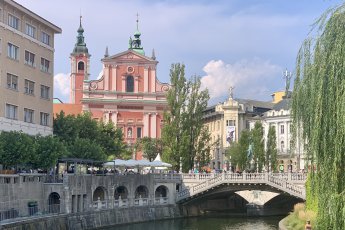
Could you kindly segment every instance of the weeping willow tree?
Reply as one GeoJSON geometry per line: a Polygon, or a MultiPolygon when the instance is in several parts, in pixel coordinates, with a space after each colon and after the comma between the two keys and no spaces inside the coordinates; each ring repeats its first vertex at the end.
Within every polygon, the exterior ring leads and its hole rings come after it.
{"type": "Polygon", "coordinates": [[[331,9],[324,13],[316,23],[310,37],[306,39],[299,52],[297,57],[296,74],[293,97],[293,103],[292,107],[295,132],[302,132],[302,135],[307,144],[306,150],[309,164],[316,170],[311,170],[311,186],[313,195],[317,198],[318,202],[317,213],[317,223],[318,229],[345,229],[345,132],[345,3],[337,7],[331,9]]]}

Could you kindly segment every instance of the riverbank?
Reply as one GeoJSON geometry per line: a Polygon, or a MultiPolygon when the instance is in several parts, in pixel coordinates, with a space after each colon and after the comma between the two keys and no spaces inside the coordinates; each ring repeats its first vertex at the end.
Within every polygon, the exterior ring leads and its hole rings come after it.
{"type": "Polygon", "coordinates": [[[164,206],[156,206],[134,207],[126,208],[95,211],[73,214],[52,215],[52,216],[21,220],[17,222],[0,224],[0,230],[47,230],[45,229],[54,230],[87,230],[96,229],[118,225],[124,224],[144,222],[148,221],[169,219],[182,217],[180,210],[177,205],[168,205],[164,206]]]}
{"type": "Polygon", "coordinates": [[[310,221],[313,227],[313,229],[316,229],[315,222],[316,224],[316,214],[313,212],[309,210],[305,210],[305,204],[299,203],[294,206],[294,211],[291,213],[286,217],[279,222],[279,230],[303,230],[305,229],[305,225],[308,219],[310,221]]]}

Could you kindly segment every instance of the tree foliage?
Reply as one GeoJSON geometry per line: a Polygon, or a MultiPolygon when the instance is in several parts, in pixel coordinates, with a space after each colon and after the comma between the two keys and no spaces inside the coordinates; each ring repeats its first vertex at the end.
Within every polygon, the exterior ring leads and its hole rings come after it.
{"type": "Polygon", "coordinates": [[[23,133],[19,132],[12,131],[10,132],[1,132],[0,138],[2,145],[2,149],[0,152],[2,155],[0,156],[1,160],[1,164],[2,164],[6,167],[15,167],[19,165],[23,166],[26,165],[31,165],[35,163],[36,158],[35,154],[36,147],[35,142],[33,137],[23,133]]]}
{"type": "MultiPolygon", "coordinates": [[[[299,52],[297,57],[296,76],[294,87],[292,110],[294,123],[294,129],[296,133],[302,128],[303,137],[308,146],[306,149],[308,158],[312,165],[316,165],[317,173],[312,172],[311,181],[311,188],[318,201],[318,227],[321,229],[345,229],[345,175],[344,171],[345,165],[345,90],[345,57],[344,53],[345,47],[345,4],[340,5],[342,6],[328,10],[316,23],[311,37],[306,39],[299,52]]],[[[309,200],[314,196],[307,196],[309,200]]]]}
{"type": "Polygon", "coordinates": [[[143,156],[151,161],[154,160],[157,155],[157,154],[162,152],[162,143],[161,139],[159,139],[148,137],[144,137],[137,141],[138,147],[137,151],[138,150],[140,150],[143,152],[143,156]]]}
{"type": "Polygon", "coordinates": [[[209,96],[208,91],[200,89],[201,83],[199,77],[192,77],[190,81],[185,78],[185,66],[182,64],[173,64],[170,71],[170,80],[173,87],[168,91],[167,96],[169,111],[165,111],[164,116],[165,125],[162,131],[162,140],[164,144],[163,154],[163,158],[167,161],[172,163],[174,169],[179,170],[180,158],[182,158],[183,170],[187,171],[193,167],[195,160],[199,162],[199,166],[201,167],[209,163],[210,141],[210,136],[208,130],[202,125],[202,113],[204,109],[206,109],[209,96]]]}
{"type": "Polygon", "coordinates": [[[271,168],[272,173],[273,172],[277,170],[277,164],[278,166],[277,157],[276,138],[276,131],[274,126],[270,126],[268,131],[266,147],[266,164],[267,168],[270,164],[271,168]]]}
{"type": "Polygon", "coordinates": [[[58,159],[59,158],[67,155],[67,149],[59,139],[52,136],[38,136],[35,138],[36,144],[35,161],[34,166],[35,168],[39,168],[47,170],[55,165],[58,159]]]}
{"type": "Polygon", "coordinates": [[[230,147],[227,152],[227,156],[231,156],[231,161],[232,165],[236,168],[234,169],[242,171],[246,169],[249,163],[248,160],[248,153],[247,153],[250,142],[250,132],[247,130],[243,130],[241,133],[238,143],[232,143],[230,147]]]}
{"type": "Polygon", "coordinates": [[[55,117],[53,124],[54,130],[54,135],[66,144],[69,152],[67,155],[79,158],[85,158],[97,160],[105,160],[109,157],[114,158],[120,156],[121,153],[125,151],[125,147],[121,129],[117,129],[112,122],[107,123],[99,122],[91,118],[91,114],[87,113],[80,114],[76,116],[72,115],[65,115],[63,111],[55,117]]]}
{"type": "Polygon", "coordinates": [[[262,171],[263,167],[264,167],[265,159],[264,139],[263,128],[261,122],[257,122],[259,121],[255,122],[254,128],[251,131],[251,142],[253,146],[253,154],[254,160],[258,162],[259,169],[257,170],[262,171]]]}

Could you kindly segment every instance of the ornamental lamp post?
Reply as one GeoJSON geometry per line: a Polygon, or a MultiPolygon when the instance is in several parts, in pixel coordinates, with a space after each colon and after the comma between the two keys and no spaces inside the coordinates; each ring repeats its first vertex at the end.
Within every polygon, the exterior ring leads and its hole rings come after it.
{"type": "Polygon", "coordinates": [[[230,155],[229,164],[230,173],[232,173],[232,168],[231,157],[230,155]]]}
{"type": "Polygon", "coordinates": [[[258,174],[259,170],[259,166],[258,157],[256,160],[256,165],[257,169],[256,171],[258,174]]]}

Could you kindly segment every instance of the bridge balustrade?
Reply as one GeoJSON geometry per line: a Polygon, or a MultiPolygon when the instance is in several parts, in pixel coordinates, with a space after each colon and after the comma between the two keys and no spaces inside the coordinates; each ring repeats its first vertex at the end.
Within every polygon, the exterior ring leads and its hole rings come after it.
{"type": "Polygon", "coordinates": [[[155,200],[155,205],[161,205],[168,204],[168,198],[166,197],[156,197],[155,200]]]}
{"type": "Polygon", "coordinates": [[[147,198],[136,198],[138,199],[134,199],[134,206],[145,206],[149,205],[149,199],[147,198]]]}
{"type": "MultiPolygon", "coordinates": [[[[199,183],[191,187],[187,187],[181,191],[177,193],[176,200],[178,201],[190,197],[214,187],[223,183],[240,183],[253,184],[260,183],[267,184],[280,190],[286,192],[290,193],[292,195],[305,199],[305,188],[301,186],[292,183],[298,181],[302,181],[306,177],[300,173],[300,175],[296,174],[292,177],[291,174],[282,174],[277,177],[277,174],[261,173],[244,173],[240,174],[236,173],[224,173],[222,174],[211,174],[207,177],[201,177],[195,176],[196,180],[199,180],[199,183]]],[[[192,176],[184,175],[187,180],[192,178],[192,176]]]]}
{"type": "Polygon", "coordinates": [[[108,207],[107,201],[106,200],[102,200],[98,199],[98,200],[93,202],[92,207],[96,210],[107,209],[108,207]]]}
{"type": "Polygon", "coordinates": [[[170,173],[172,174],[154,174],[154,179],[157,180],[181,180],[181,175],[179,174],[174,174],[170,173]]]}

